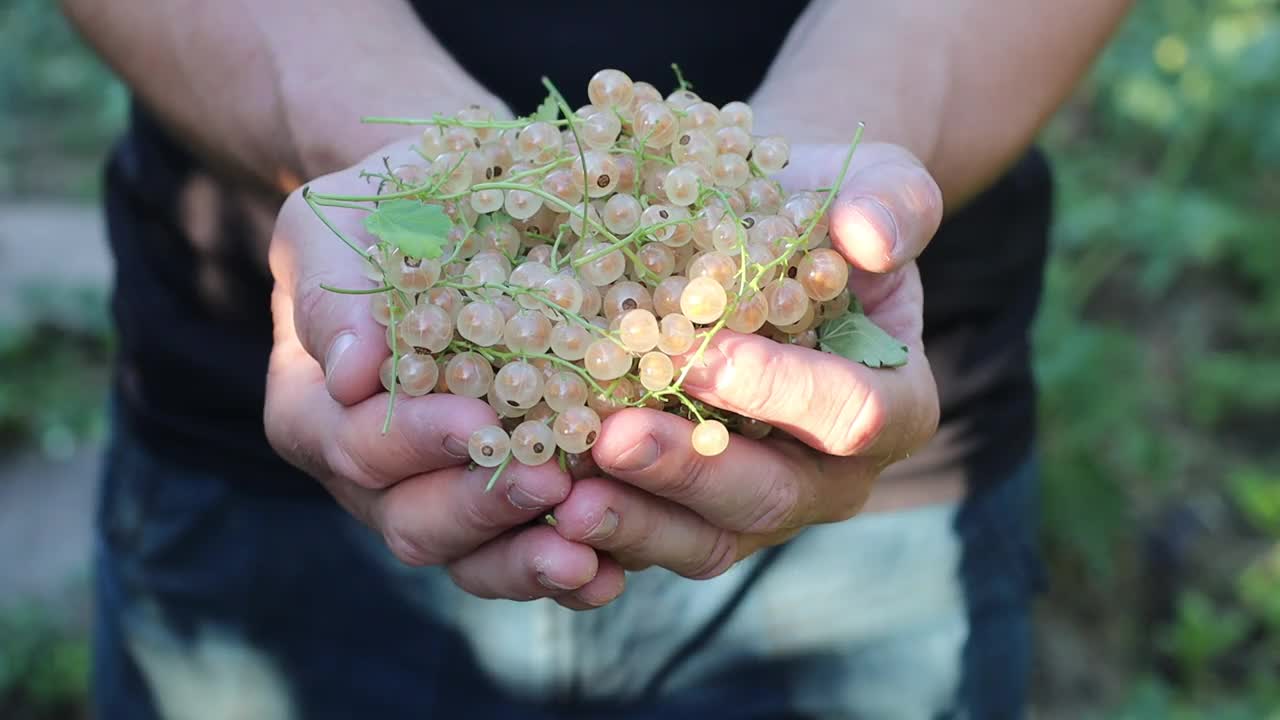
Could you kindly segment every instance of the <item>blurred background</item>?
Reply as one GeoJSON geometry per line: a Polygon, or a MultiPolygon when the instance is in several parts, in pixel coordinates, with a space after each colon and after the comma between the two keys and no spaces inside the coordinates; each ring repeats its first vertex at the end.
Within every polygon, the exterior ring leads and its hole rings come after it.
{"type": "MultiPolygon", "coordinates": [[[[1041,138],[1055,161],[1058,186],[1055,250],[1035,339],[1043,424],[1043,531],[1052,587],[1037,609],[1039,656],[1035,694],[1037,718],[1280,718],[1280,174],[1280,4],[1273,0],[1142,0],[1090,76],[1041,138]]],[[[73,34],[49,0],[0,0],[0,717],[22,720],[82,717],[88,665],[87,574],[92,503],[111,340],[106,304],[110,266],[96,201],[101,159],[125,119],[126,93],[73,34]]]]}

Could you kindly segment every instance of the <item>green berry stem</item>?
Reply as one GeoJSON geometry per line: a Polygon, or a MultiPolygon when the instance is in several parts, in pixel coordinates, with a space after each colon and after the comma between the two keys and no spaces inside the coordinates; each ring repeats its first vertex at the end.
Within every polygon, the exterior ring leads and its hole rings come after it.
{"type": "Polygon", "coordinates": [[[564,116],[578,149],[578,156],[582,167],[584,187],[582,215],[582,219],[585,225],[587,220],[590,195],[590,179],[588,175],[585,154],[585,148],[577,132],[575,115],[554,83],[548,77],[542,76],[542,83],[547,89],[564,116]]]}
{"type": "Polygon", "coordinates": [[[312,210],[321,221],[327,227],[345,244],[351,249],[367,261],[370,261],[369,255],[357,246],[340,230],[334,225],[320,209],[313,194],[309,192],[309,186],[303,188],[302,192],[302,196],[312,210]]]}
{"type": "Polygon", "coordinates": [[[710,329],[706,331],[703,341],[689,362],[682,368],[681,372],[677,378],[671,385],[680,389],[685,378],[694,365],[702,362],[705,352],[714,336],[725,326],[726,320],[730,313],[728,306],[725,312],[721,317],[710,329]]]}
{"type": "Polygon", "coordinates": [[[398,346],[397,313],[393,308],[389,313],[389,324],[391,340],[392,363],[391,384],[386,414],[382,431],[384,436],[390,432],[398,386],[398,370],[400,359],[400,354],[398,346]]]}
{"type": "Polygon", "coordinates": [[[396,289],[390,285],[366,289],[355,289],[341,288],[330,286],[324,283],[320,283],[320,287],[327,291],[339,294],[350,295],[370,295],[384,293],[396,289]]]}
{"type": "MultiPolygon", "coordinates": [[[[440,188],[466,159],[470,151],[462,153],[457,162],[438,178],[430,182],[392,193],[369,195],[338,195],[314,193],[315,198],[325,201],[360,202],[371,202],[376,203],[394,199],[401,199],[419,196],[434,196],[440,188]]],[[[471,191],[467,191],[447,196],[441,196],[433,199],[449,199],[467,195],[471,191]]]]}
{"type": "Polygon", "coordinates": [[[695,222],[695,218],[681,218],[663,221],[652,225],[637,228],[626,236],[571,262],[572,267],[577,268],[601,258],[615,250],[623,249],[625,253],[627,247],[643,237],[666,227],[682,224],[690,224],[695,222]]]}
{"type": "MultiPolygon", "coordinates": [[[[367,116],[361,117],[360,122],[367,124],[426,125],[431,125],[441,127],[458,127],[497,129],[521,129],[535,121],[530,117],[524,117],[514,120],[462,120],[446,117],[437,113],[429,118],[419,118],[384,116],[367,116]]],[[[564,125],[563,121],[548,121],[554,125],[564,125]]]]}
{"type": "Polygon", "coordinates": [[[330,207],[335,207],[365,211],[366,212],[372,212],[374,208],[355,203],[328,199],[322,196],[314,199],[315,205],[330,207]]]}
{"type": "Polygon", "coordinates": [[[492,490],[501,474],[507,467],[513,456],[509,453],[505,459],[496,467],[485,487],[484,492],[487,493],[492,490]]]}
{"type": "Polygon", "coordinates": [[[816,212],[798,238],[807,243],[808,239],[820,218],[826,215],[835,197],[842,186],[851,162],[854,152],[860,143],[865,127],[865,122],[859,122],[843,161],[839,172],[835,181],[827,193],[824,201],[818,212],[816,212]]]}
{"type": "Polygon", "coordinates": [[[733,208],[726,194],[720,188],[710,187],[704,191],[715,195],[723,202],[726,212],[734,222],[735,231],[737,235],[740,258],[739,269],[737,273],[739,280],[739,298],[746,290],[746,272],[748,267],[746,249],[746,231],[742,226],[741,220],[733,208]]]}
{"type": "Polygon", "coordinates": [[[679,90],[692,90],[693,88],[692,84],[688,83],[683,74],[678,64],[673,62],[671,63],[671,67],[677,79],[679,90]]]}

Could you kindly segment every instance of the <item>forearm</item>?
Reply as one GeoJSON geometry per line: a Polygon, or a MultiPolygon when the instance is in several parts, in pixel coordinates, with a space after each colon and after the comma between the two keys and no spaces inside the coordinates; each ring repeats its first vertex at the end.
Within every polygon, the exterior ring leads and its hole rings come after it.
{"type": "Polygon", "coordinates": [[[63,0],[64,10],[80,31],[169,129],[211,165],[275,191],[286,192],[304,180],[348,165],[407,131],[402,127],[360,125],[360,115],[452,112],[465,103],[478,102],[498,112],[501,104],[467,76],[418,21],[407,3],[399,1],[347,6],[298,0],[204,2],[200,0],[172,0],[160,3],[137,0],[63,0]]]}
{"type": "Polygon", "coordinates": [[[760,131],[783,133],[800,140],[848,142],[858,121],[866,121],[866,138],[901,144],[922,159],[940,184],[949,211],[982,190],[1023,153],[1043,125],[1065,99],[1129,7],[1127,0],[1084,0],[1062,3],[1031,3],[1014,0],[959,0],[943,3],[921,0],[870,3],[824,0],[813,4],[798,21],[753,102],[760,131]]]}

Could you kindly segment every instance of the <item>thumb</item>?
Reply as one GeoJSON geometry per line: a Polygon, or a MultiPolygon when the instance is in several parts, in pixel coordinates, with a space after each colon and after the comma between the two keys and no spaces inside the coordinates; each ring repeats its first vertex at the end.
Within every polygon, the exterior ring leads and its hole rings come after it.
{"type": "Polygon", "coordinates": [[[934,179],[919,161],[904,149],[897,146],[880,144],[869,146],[869,158],[859,165],[855,159],[852,175],[847,178],[829,212],[829,235],[833,246],[854,266],[872,273],[887,273],[915,260],[923,251],[938,229],[943,215],[943,204],[941,191],[934,179]]]}
{"type": "MultiPolygon", "coordinates": [[[[380,364],[389,354],[386,341],[386,330],[373,319],[371,303],[375,296],[338,294],[324,288],[367,288],[371,284],[362,272],[363,260],[336,238],[315,215],[298,191],[286,201],[278,217],[270,248],[270,266],[278,288],[291,303],[293,324],[302,347],[323,369],[327,388],[332,398],[345,405],[352,405],[368,398],[382,390],[378,372],[380,364]]],[[[325,216],[355,241],[360,236],[356,211],[342,210],[325,216]]]]}

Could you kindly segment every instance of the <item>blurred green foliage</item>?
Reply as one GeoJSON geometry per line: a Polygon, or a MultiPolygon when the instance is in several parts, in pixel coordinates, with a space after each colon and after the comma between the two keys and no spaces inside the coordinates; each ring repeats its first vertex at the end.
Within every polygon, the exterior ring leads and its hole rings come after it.
{"type": "MultiPolygon", "coordinates": [[[[1275,0],[1142,0],[1076,95],[1043,135],[1059,179],[1058,213],[1044,307],[1035,328],[1036,370],[1042,390],[1045,541],[1055,585],[1048,611],[1073,619],[1101,673],[1119,672],[1123,680],[1098,685],[1120,690],[1087,698],[1093,716],[1129,720],[1280,719],[1280,443],[1280,180],[1280,4],[1275,0]],[[1150,537],[1188,534],[1157,545],[1179,555],[1177,576],[1155,576],[1171,599],[1163,616],[1142,601],[1150,537]],[[1172,509],[1197,517],[1199,532],[1163,522],[1172,509]]],[[[126,95],[45,0],[0,0],[0,195],[83,195],[95,186],[100,156],[125,119],[126,95]]],[[[0,332],[0,432],[57,444],[62,433],[92,431],[76,410],[78,397],[101,390],[101,359],[107,351],[104,317],[68,331],[59,311],[48,311],[45,322],[0,332]]],[[[60,697],[82,691],[83,655],[73,642],[58,651],[31,651],[22,657],[61,658],[35,665],[0,656],[0,697],[60,697]]],[[[33,631],[17,648],[47,648],[48,633],[33,631]]],[[[0,649],[12,635],[0,619],[0,649]]]]}
{"type": "Polygon", "coordinates": [[[123,124],[127,111],[127,93],[90,51],[86,49],[50,0],[0,0],[0,195],[50,195],[92,197],[98,184],[98,164],[104,149],[123,124]]]}
{"type": "Polygon", "coordinates": [[[83,716],[84,699],[87,695],[90,664],[90,654],[83,625],[31,604],[8,608],[0,617],[0,716],[10,720],[42,720],[83,716]]]}
{"type": "Polygon", "coordinates": [[[1121,626],[1114,632],[1079,624],[1080,632],[1097,634],[1096,652],[1118,657],[1122,671],[1143,679],[1119,702],[1116,718],[1280,718],[1280,446],[1274,441],[1280,424],[1280,46],[1280,6],[1273,0],[1149,0],[1140,2],[1069,107],[1059,115],[1042,139],[1055,161],[1060,193],[1046,303],[1035,330],[1037,373],[1042,385],[1046,541],[1055,578],[1072,596],[1050,600],[1056,610],[1121,626]],[[1143,598],[1144,562],[1182,568],[1177,577],[1158,577],[1175,596],[1168,617],[1155,617],[1143,598]],[[1163,521],[1173,510],[1188,513],[1201,530],[1163,521]],[[1178,558],[1151,558],[1152,547],[1178,558]],[[1162,622],[1154,633],[1142,626],[1162,622]]]}
{"type": "Polygon", "coordinates": [[[0,323],[0,432],[0,451],[19,444],[35,444],[50,458],[66,457],[84,440],[100,437],[104,429],[108,359],[112,340],[106,299],[101,289],[61,290],[53,291],[32,291],[25,294],[19,319],[0,323]]]}

